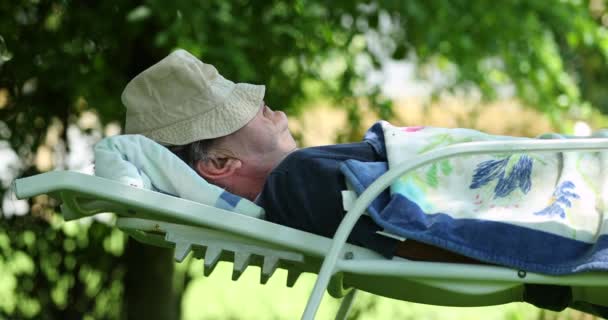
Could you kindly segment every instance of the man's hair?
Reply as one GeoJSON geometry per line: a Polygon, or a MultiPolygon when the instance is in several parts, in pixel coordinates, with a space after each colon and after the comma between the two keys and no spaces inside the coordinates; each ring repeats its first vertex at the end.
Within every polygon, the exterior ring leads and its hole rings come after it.
{"type": "Polygon", "coordinates": [[[216,139],[206,139],[204,140],[200,140],[184,145],[173,146],[169,146],[168,149],[175,154],[193,169],[196,171],[196,165],[198,161],[206,161],[210,159],[210,152],[216,139]]]}

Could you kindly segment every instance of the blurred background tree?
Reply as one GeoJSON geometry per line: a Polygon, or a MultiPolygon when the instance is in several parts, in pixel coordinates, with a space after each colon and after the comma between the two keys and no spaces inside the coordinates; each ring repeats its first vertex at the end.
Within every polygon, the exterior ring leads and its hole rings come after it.
{"type": "Polygon", "coordinates": [[[0,2],[0,170],[3,216],[0,223],[0,316],[11,318],[179,318],[183,291],[190,279],[187,273],[175,272],[170,251],[140,245],[98,220],[63,225],[52,200],[42,196],[25,203],[14,201],[8,189],[13,177],[55,169],[81,169],[91,161],[77,141],[87,141],[85,149],[104,136],[119,133],[124,114],[119,95],[128,80],[178,47],[191,51],[205,61],[214,64],[228,79],[267,85],[267,104],[296,116],[302,113],[310,101],[322,97],[347,112],[348,125],[336,136],[337,141],[358,140],[362,131],[361,109],[370,109],[380,118],[391,119],[395,112],[391,99],[382,92],[382,81],[369,81],[371,73],[385,70],[391,61],[405,60],[417,65],[416,74],[422,81],[437,78],[430,92],[432,97],[458,92],[479,95],[483,101],[512,98],[529,108],[542,112],[558,130],[568,131],[576,120],[585,120],[596,126],[604,125],[608,108],[608,91],[603,88],[608,76],[608,17],[605,0],[524,1],[520,0],[376,1],[360,4],[350,1],[295,0],[291,1],[212,0],[206,1],[177,0],[81,1],[59,0],[18,0],[0,2]]]}

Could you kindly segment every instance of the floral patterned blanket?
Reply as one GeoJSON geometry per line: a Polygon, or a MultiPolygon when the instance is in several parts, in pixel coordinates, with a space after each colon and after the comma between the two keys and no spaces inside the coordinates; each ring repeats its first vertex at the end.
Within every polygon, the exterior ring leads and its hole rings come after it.
{"type": "MultiPolygon", "coordinates": [[[[592,270],[608,270],[608,215],[606,215],[608,155],[596,152],[568,152],[557,153],[493,154],[455,157],[427,165],[402,176],[391,185],[390,193],[380,196],[368,210],[375,221],[391,233],[442,247],[479,260],[508,266],[524,270],[552,274],[564,274],[592,270]]],[[[474,130],[421,127],[395,127],[386,122],[380,122],[383,134],[376,137],[384,142],[388,165],[382,166],[348,160],[342,169],[348,179],[358,192],[362,192],[382,171],[435,149],[464,142],[513,139],[528,139],[491,135],[474,130]]]]}

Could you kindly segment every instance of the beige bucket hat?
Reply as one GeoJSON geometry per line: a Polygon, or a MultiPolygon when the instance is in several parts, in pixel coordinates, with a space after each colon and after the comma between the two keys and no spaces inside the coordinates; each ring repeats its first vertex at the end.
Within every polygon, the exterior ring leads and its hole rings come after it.
{"type": "Polygon", "coordinates": [[[265,86],[242,83],[234,83],[220,75],[214,66],[204,63],[188,52],[180,49],[175,51],[159,62],[142,72],[129,82],[122,93],[121,99],[127,110],[125,128],[126,134],[141,134],[163,145],[184,145],[198,140],[215,138],[231,134],[244,126],[254,117],[261,107],[265,91],[265,86]]]}

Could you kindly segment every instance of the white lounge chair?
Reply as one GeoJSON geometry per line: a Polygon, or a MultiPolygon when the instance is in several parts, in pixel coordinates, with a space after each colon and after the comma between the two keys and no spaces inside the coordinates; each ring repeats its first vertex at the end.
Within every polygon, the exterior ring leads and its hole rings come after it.
{"type": "Polygon", "coordinates": [[[175,260],[182,261],[191,251],[195,257],[204,259],[205,275],[209,275],[219,260],[230,261],[234,264],[233,279],[238,279],[248,265],[261,266],[261,283],[265,284],[278,267],[288,270],[287,286],[292,286],[302,272],[318,273],[318,278],[303,315],[304,319],[313,319],[326,289],[334,297],[345,297],[336,317],[341,319],[346,317],[357,289],[391,298],[427,304],[450,306],[484,306],[523,301],[524,284],[542,284],[572,287],[573,300],[587,302],[603,308],[608,307],[608,273],[599,272],[560,276],[536,274],[497,266],[409,261],[401,258],[387,259],[372,251],[345,242],[355,223],[375,197],[390,185],[391,181],[406,172],[433,161],[456,155],[494,152],[575,151],[608,149],[608,139],[578,139],[568,140],[479,142],[459,144],[430,152],[411,162],[390,170],[370,186],[355,202],[332,239],[320,236],[229,211],[151,191],[132,187],[103,178],[71,172],[51,172],[16,180],[14,188],[18,198],[22,199],[45,193],[64,202],[61,207],[65,220],[72,220],[102,212],[115,212],[118,216],[116,225],[137,240],[152,245],[175,248],[175,260]]]}

